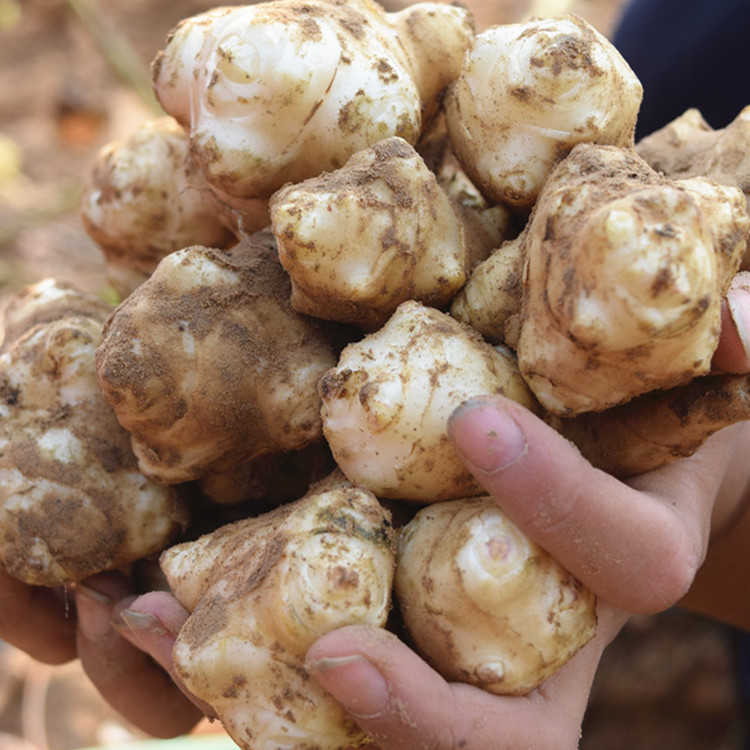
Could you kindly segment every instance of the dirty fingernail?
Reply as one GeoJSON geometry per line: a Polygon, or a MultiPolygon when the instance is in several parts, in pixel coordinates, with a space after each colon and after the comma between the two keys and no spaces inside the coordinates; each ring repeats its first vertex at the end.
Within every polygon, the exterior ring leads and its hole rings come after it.
{"type": "Polygon", "coordinates": [[[135,634],[147,632],[156,635],[165,635],[169,633],[160,620],[153,615],[126,608],[120,611],[113,621],[113,626],[120,631],[126,629],[135,634]]]}
{"type": "Polygon", "coordinates": [[[321,685],[354,717],[363,719],[374,718],[380,715],[386,710],[388,703],[388,689],[386,681],[378,670],[365,658],[358,654],[350,656],[323,658],[309,665],[310,670],[321,685]]]}
{"type": "Polygon", "coordinates": [[[526,451],[527,445],[525,437],[516,421],[492,398],[481,397],[467,402],[456,409],[449,419],[448,431],[459,454],[469,467],[485,474],[491,474],[500,471],[516,462],[526,451]]]}

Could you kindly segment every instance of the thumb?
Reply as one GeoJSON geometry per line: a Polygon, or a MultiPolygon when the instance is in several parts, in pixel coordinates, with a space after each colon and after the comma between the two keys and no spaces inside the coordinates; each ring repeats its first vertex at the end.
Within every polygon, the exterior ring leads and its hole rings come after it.
{"type": "Polygon", "coordinates": [[[568,720],[569,707],[535,697],[499,697],[468,685],[449,683],[397,638],[385,630],[364,626],[350,626],[329,633],[317,641],[307,653],[306,666],[312,675],[355,719],[362,729],[372,737],[379,747],[389,750],[412,750],[416,747],[428,747],[434,750],[508,750],[519,747],[552,748],[566,750],[576,747],[580,715],[568,720]]]}

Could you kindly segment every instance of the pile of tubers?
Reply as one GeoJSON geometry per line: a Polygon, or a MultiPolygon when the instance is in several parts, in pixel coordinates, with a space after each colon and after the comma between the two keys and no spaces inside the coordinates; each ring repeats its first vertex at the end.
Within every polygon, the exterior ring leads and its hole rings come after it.
{"type": "Polygon", "coordinates": [[[155,91],[167,115],[101,152],[84,200],[83,222],[104,253],[122,301],[117,308],[49,279],[14,297],[3,313],[0,347],[0,564],[29,585],[60,586],[158,554],[172,593],[192,613],[177,639],[173,660],[186,687],[213,708],[237,743],[245,749],[340,750],[370,741],[304,671],[305,652],[318,637],[339,626],[362,623],[386,628],[394,597],[413,646],[445,676],[500,694],[527,694],[575,654],[596,632],[596,597],[510,522],[465,469],[446,434],[452,410],[476,395],[503,394],[533,411],[574,442],[594,465],[626,478],[693,452],[711,433],[748,415],[745,377],[709,373],[720,330],[721,301],[747,253],[749,176],[739,153],[748,153],[748,110],[724,132],[713,132],[694,110],[636,147],[632,138],[643,90],[613,45],[577,16],[497,26],[476,35],[467,9],[425,2],[391,14],[371,0],[274,0],[250,6],[216,8],[178,24],[152,66],[155,91]],[[396,529],[389,508],[403,508],[411,521],[396,529]]]}

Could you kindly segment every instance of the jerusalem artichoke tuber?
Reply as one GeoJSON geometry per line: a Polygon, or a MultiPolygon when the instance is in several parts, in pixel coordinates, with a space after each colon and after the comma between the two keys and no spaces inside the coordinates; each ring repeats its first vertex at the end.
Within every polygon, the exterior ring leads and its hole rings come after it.
{"type": "Polygon", "coordinates": [[[174,648],[175,667],[188,690],[212,706],[233,739],[245,750],[308,750],[343,750],[370,742],[356,724],[330,696],[311,679],[303,664],[307,650],[320,635],[348,624],[384,625],[388,614],[395,559],[393,533],[388,514],[371,494],[341,481],[336,487],[313,489],[305,497],[265,515],[233,523],[193,542],[176,546],[163,553],[161,563],[175,596],[192,613],[180,632],[174,648]]]}
{"type": "Polygon", "coordinates": [[[415,143],[442,90],[458,73],[463,55],[473,35],[468,12],[454,5],[419,4],[390,15],[372,0],[279,0],[250,6],[218,8],[186,20],[177,27],[154,65],[154,86],[163,107],[189,131],[192,146],[207,179],[219,196],[242,198],[266,198],[287,182],[297,182],[342,165],[352,154],[394,134],[415,143]]]}
{"type": "Polygon", "coordinates": [[[298,311],[321,318],[351,323],[371,331],[383,324],[401,302],[412,299],[437,307],[446,306],[465,281],[468,263],[462,226],[444,192],[415,150],[401,138],[393,137],[354,155],[342,169],[281,189],[271,198],[272,229],[278,243],[280,260],[292,279],[292,306],[298,311]]]}
{"type": "Polygon", "coordinates": [[[589,142],[632,147],[636,118],[642,95],[641,84],[614,46],[588,23],[574,16],[559,19],[535,19],[525,23],[494,26],[478,34],[470,51],[466,56],[461,74],[449,90],[445,102],[447,125],[456,155],[471,179],[488,198],[525,210],[530,209],[551,169],[578,143],[589,142]]]}
{"type": "MultiPolygon", "coordinates": [[[[745,194],[748,210],[750,214],[750,106],[744,108],[730,124],[723,129],[713,130],[705,121],[697,109],[690,109],[661,129],[642,139],[636,146],[639,155],[655,169],[674,179],[700,176],[709,178],[723,185],[737,186],[745,194]]],[[[742,268],[750,268],[750,258],[747,251],[742,264],[742,268]]]]}
{"type": "Polygon", "coordinates": [[[144,124],[124,141],[111,143],[101,149],[93,168],[90,183],[83,198],[82,215],[84,226],[103,251],[109,263],[112,280],[123,298],[135,288],[125,280],[130,276],[144,281],[167,253],[195,244],[225,248],[234,241],[234,236],[221,220],[221,210],[189,154],[189,141],[180,126],[171,118],[165,117],[144,124]]]}
{"type": "Polygon", "coordinates": [[[520,376],[513,355],[486,344],[477,333],[443,313],[410,300],[401,305],[382,329],[344,348],[336,368],[326,373],[321,382],[323,430],[339,467],[352,482],[375,493],[379,497],[429,502],[481,494],[480,488],[457,455],[447,436],[447,421],[454,408],[473,396],[489,393],[502,393],[535,410],[536,404],[520,376]]]}
{"type": "Polygon", "coordinates": [[[651,390],[676,386],[708,372],[719,335],[721,302],[743,254],[749,223],[742,192],[699,178],[671,182],[656,173],[631,150],[580,143],[552,173],[541,194],[524,239],[525,269],[518,357],[522,374],[544,407],[561,416],[604,409],[651,390]]]}
{"type": "Polygon", "coordinates": [[[262,454],[297,450],[321,437],[320,400],[316,390],[318,378],[335,363],[334,348],[319,323],[295,313],[289,306],[289,281],[279,264],[271,235],[261,233],[226,251],[199,247],[187,248],[165,257],[149,280],[120,305],[108,323],[97,356],[97,370],[104,395],[112,405],[121,424],[132,434],[133,446],[143,473],[163,483],[186,482],[210,473],[222,472],[262,454]]]}
{"type": "Polygon", "coordinates": [[[53,586],[82,579],[101,571],[115,568],[161,550],[188,519],[173,489],[156,486],[138,472],[127,433],[119,426],[113,412],[98,390],[94,361],[108,307],[92,303],[88,295],[77,296],[70,287],[45,281],[23,292],[11,305],[13,321],[0,363],[0,562],[10,574],[30,584],[53,586]],[[29,327],[21,334],[19,323],[24,319],[29,327]],[[24,315],[23,301],[31,306],[24,315]]]}
{"type": "Polygon", "coordinates": [[[595,596],[527,537],[500,511],[494,498],[481,497],[434,504],[420,510],[412,521],[400,531],[395,590],[406,626],[418,649],[447,679],[470,683],[497,694],[524,694],[530,692],[574,655],[596,632],[595,596]]]}

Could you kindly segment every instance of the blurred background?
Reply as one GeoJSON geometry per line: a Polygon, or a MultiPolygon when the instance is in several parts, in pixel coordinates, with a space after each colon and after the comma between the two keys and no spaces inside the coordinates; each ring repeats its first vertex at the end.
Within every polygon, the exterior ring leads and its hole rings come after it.
{"type": "MultiPolygon", "coordinates": [[[[102,256],[82,229],[77,213],[82,187],[96,151],[107,142],[128,135],[140,122],[159,112],[150,92],[149,62],[161,47],[170,28],[179,20],[217,4],[201,0],[0,0],[0,298],[39,278],[54,276],[110,298],[102,256]]],[[[743,640],[731,629],[675,609],[660,616],[634,619],[607,652],[596,682],[584,728],[581,750],[741,750],[749,747],[744,719],[746,696],[740,666],[745,658],[743,640]]],[[[71,750],[94,745],[109,747],[144,736],[109,709],[88,683],[76,663],[54,668],[43,666],[0,641],[0,750],[71,750]]],[[[469,3],[480,27],[572,11],[584,17],[605,34],[611,34],[622,8],[622,0],[473,0],[469,3]]],[[[218,727],[202,723],[196,732],[219,733],[218,727]]],[[[400,7],[399,0],[388,0],[389,9],[400,7]]]]}

